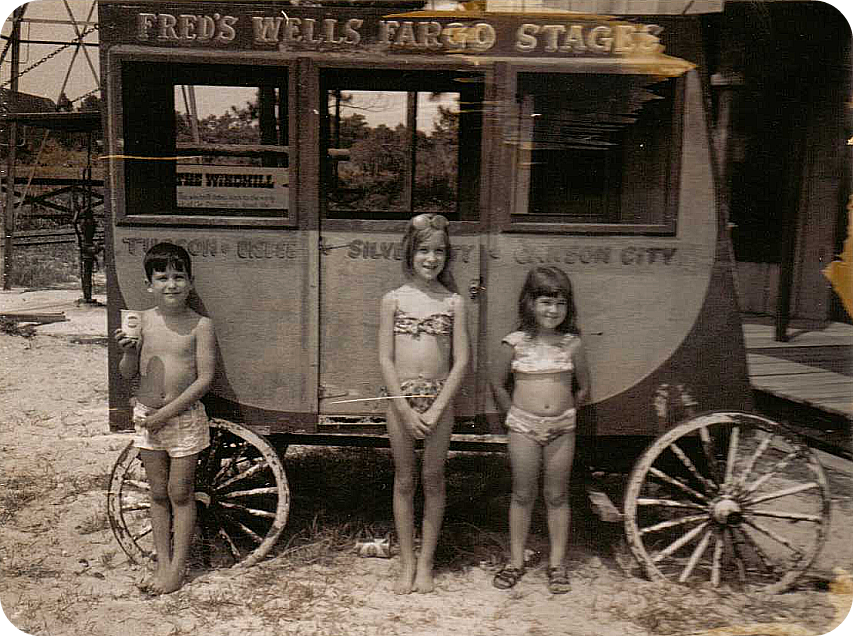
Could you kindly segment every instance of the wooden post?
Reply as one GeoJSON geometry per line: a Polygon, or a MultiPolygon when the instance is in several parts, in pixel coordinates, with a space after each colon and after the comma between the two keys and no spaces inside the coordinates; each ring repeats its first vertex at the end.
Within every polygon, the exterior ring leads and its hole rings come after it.
{"type": "Polygon", "coordinates": [[[417,147],[417,92],[407,92],[406,124],[409,137],[408,168],[408,173],[404,183],[404,189],[403,198],[404,206],[410,213],[414,213],[414,196],[417,147]]]}
{"type": "MultiPolygon", "coordinates": [[[[15,217],[15,174],[17,135],[17,125],[16,121],[10,121],[9,127],[6,180],[6,197],[3,213],[0,217],[0,233],[2,237],[0,244],[0,280],[3,290],[9,290],[11,286],[13,240],[15,217]]],[[[8,113],[15,113],[17,109],[17,98],[19,81],[20,25],[26,5],[22,5],[14,10],[12,31],[10,36],[11,44],[11,84],[9,94],[8,113]]]]}

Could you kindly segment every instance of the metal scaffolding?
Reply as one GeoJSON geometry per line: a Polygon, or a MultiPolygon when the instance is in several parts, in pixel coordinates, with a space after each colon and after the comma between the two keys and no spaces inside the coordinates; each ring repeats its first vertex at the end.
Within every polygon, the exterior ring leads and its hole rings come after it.
{"type": "MultiPolygon", "coordinates": [[[[8,20],[11,24],[10,34],[0,36],[5,43],[0,54],[0,65],[9,57],[10,77],[0,84],[2,126],[7,132],[6,174],[3,181],[5,192],[3,212],[0,216],[0,283],[5,291],[11,286],[13,244],[16,214],[23,204],[35,200],[29,194],[38,162],[37,158],[27,178],[17,176],[17,156],[20,128],[26,126],[44,130],[37,156],[41,155],[52,129],[88,133],[88,163],[79,178],[61,179],[54,184],[50,178],[37,179],[40,185],[60,186],[63,193],[70,189],[83,193],[82,204],[71,211],[81,257],[81,277],[85,302],[91,302],[91,276],[97,247],[94,241],[93,184],[91,165],[93,133],[100,128],[100,113],[73,112],[74,104],[100,92],[100,80],[97,70],[97,58],[93,61],[87,48],[99,46],[97,41],[87,41],[86,38],[97,31],[96,0],[89,0],[85,21],[76,18],[67,0],[62,0],[68,19],[27,17],[27,3],[16,8],[8,20]],[[55,100],[21,93],[19,89],[21,77],[46,63],[56,64],[55,58],[71,48],[72,54],[55,100]],[[84,61],[91,72],[95,88],[72,99],[67,98],[66,92],[73,68],[78,61],[84,61]],[[30,44],[56,47],[47,54],[21,69],[21,46],[30,44]],[[43,25],[51,34],[44,37],[31,37],[31,25],[43,25]],[[22,191],[15,191],[18,184],[24,184],[22,191]],[[54,35],[60,31],[68,36],[54,35]],[[22,29],[27,26],[26,38],[22,29]]],[[[41,200],[61,191],[35,197],[41,200]]]]}

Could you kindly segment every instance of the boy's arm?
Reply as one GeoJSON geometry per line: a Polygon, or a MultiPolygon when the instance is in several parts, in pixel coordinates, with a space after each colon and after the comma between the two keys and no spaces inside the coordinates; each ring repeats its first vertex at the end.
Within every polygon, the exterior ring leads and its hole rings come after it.
{"type": "Polygon", "coordinates": [[[135,340],[127,337],[120,328],[115,331],[115,338],[122,352],[118,367],[122,378],[127,379],[132,379],[138,374],[139,366],[139,354],[141,346],[141,339],[135,340]]]}
{"type": "Polygon", "coordinates": [[[215,369],[215,349],[216,345],[214,329],[212,321],[206,317],[201,317],[196,328],[196,379],[176,398],[163,406],[146,419],[146,427],[155,429],[166,422],[171,418],[185,411],[208,392],[213,381],[215,369]]]}

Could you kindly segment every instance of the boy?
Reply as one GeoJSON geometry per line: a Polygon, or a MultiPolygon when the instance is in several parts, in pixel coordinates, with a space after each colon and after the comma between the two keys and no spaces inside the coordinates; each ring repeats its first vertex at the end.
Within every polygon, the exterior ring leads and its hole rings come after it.
{"type": "Polygon", "coordinates": [[[160,243],[150,248],[143,259],[147,288],[156,306],[141,313],[141,338],[129,338],[120,328],[115,331],[115,337],[122,352],[119,370],[124,379],[140,377],[133,412],[133,419],[137,434],[134,441],[140,452],[150,486],[152,527],[157,559],[157,570],[145,590],[155,594],[171,593],[182,585],[187,558],[195,524],[194,477],[198,453],[210,444],[207,414],[199,399],[207,393],[213,379],[215,363],[215,341],[212,321],[189,308],[187,302],[193,286],[190,256],[183,248],[169,243],[160,243]]]}

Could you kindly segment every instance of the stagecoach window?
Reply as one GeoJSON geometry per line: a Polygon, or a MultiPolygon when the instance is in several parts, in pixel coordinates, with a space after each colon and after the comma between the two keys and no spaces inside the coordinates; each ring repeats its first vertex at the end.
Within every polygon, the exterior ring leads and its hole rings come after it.
{"type": "Polygon", "coordinates": [[[193,217],[257,218],[285,221],[289,218],[287,83],[287,68],[277,73],[245,66],[141,62],[128,62],[122,66],[123,124],[125,155],[126,215],[151,215],[179,217],[192,221],[193,217]]]}
{"type": "Polygon", "coordinates": [[[479,158],[483,84],[482,77],[470,74],[420,71],[416,72],[347,70],[325,72],[322,85],[326,112],[322,133],[324,148],[324,214],[329,218],[352,219],[403,219],[420,212],[437,212],[457,220],[476,219],[480,163],[479,158]]]}
{"type": "Polygon", "coordinates": [[[676,109],[676,81],[637,75],[603,75],[518,73],[515,120],[504,140],[511,149],[514,180],[511,197],[513,224],[561,224],[567,231],[668,233],[674,231],[673,201],[678,141],[676,109]]]}

